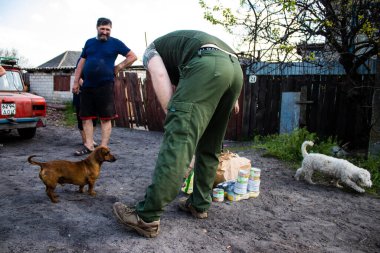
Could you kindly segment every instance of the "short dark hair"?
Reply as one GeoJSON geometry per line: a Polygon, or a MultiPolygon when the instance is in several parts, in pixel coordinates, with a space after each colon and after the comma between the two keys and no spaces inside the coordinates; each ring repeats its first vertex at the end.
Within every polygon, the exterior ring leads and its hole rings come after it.
{"type": "Polygon", "coordinates": [[[107,18],[102,17],[98,19],[97,22],[97,27],[105,25],[110,25],[112,28],[112,22],[111,20],[107,18]]]}

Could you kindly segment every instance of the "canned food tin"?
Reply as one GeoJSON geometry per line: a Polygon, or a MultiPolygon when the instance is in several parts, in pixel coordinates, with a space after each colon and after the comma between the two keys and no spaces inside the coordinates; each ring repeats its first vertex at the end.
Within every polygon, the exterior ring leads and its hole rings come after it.
{"type": "Polygon", "coordinates": [[[247,192],[247,185],[244,186],[246,187],[237,187],[238,184],[235,184],[234,191],[236,194],[246,194],[247,192]]]}
{"type": "Polygon", "coordinates": [[[236,181],[238,183],[243,184],[247,184],[248,182],[248,178],[242,177],[238,177],[236,181]]]}
{"type": "Polygon", "coordinates": [[[250,171],[246,170],[239,170],[238,175],[238,177],[247,178],[249,177],[250,173],[250,171]]]}
{"type": "Polygon", "coordinates": [[[216,202],[223,202],[224,200],[224,190],[220,188],[214,188],[213,191],[213,201],[216,202]]]}
{"type": "Polygon", "coordinates": [[[228,200],[231,201],[240,201],[241,199],[241,195],[239,194],[234,193],[236,192],[228,192],[227,197],[228,200]]]}
{"type": "Polygon", "coordinates": [[[248,177],[252,180],[259,180],[260,178],[261,173],[261,169],[260,169],[253,167],[252,167],[250,171],[250,176],[248,177]]]}
{"type": "Polygon", "coordinates": [[[248,186],[247,188],[249,192],[254,191],[259,191],[260,185],[260,180],[249,180],[248,182],[248,186]]]}

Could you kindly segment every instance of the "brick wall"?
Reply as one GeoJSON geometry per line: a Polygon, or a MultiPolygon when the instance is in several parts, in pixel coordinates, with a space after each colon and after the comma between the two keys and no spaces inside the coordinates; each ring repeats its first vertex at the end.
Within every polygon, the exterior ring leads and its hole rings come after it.
{"type": "Polygon", "coordinates": [[[71,102],[73,97],[71,90],[73,83],[74,78],[73,74],[71,75],[70,86],[70,91],[54,91],[54,73],[29,73],[30,88],[30,92],[34,93],[43,97],[44,97],[47,103],[54,104],[63,104],[67,102],[71,102]]]}

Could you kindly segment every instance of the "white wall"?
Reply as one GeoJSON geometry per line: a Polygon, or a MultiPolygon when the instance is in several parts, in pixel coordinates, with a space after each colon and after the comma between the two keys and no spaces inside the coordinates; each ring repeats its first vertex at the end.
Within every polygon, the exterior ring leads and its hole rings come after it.
{"type": "Polygon", "coordinates": [[[70,87],[70,91],[54,91],[54,74],[50,73],[30,73],[29,79],[30,83],[30,92],[38,95],[44,97],[47,103],[62,104],[67,102],[71,102],[73,94],[72,95],[71,89],[73,84],[74,76],[71,76],[70,87]]]}

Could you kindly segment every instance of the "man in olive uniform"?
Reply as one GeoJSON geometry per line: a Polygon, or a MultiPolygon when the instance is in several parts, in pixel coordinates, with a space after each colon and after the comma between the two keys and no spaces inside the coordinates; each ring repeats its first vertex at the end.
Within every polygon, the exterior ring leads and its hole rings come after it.
{"type": "Polygon", "coordinates": [[[134,209],[130,208],[119,202],[115,203],[113,207],[114,213],[123,224],[134,229],[140,234],[147,237],[155,237],[159,234],[160,218],[165,206],[175,199],[178,194],[183,181],[183,177],[190,163],[193,154],[195,154],[194,179],[193,193],[186,199],[180,199],[179,204],[180,209],[190,213],[197,218],[207,218],[209,208],[212,200],[210,196],[212,189],[218,164],[218,158],[228,123],[230,114],[239,95],[243,84],[243,73],[238,59],[233,50],[225,43],[216,37],[200,31],[188,30],[178,30],[170,33],[156,39],[146,50],[142,61],[150,74],[155,92],[162,107],[167,114],[164,127],[165,131],[155,168],[151,185],[147,188],[144,200],[138,203],[134,209]],[[172,94],[172,84],[176,86],[176,92],[172,94]]]}

